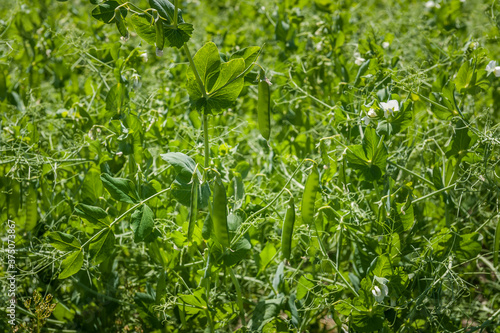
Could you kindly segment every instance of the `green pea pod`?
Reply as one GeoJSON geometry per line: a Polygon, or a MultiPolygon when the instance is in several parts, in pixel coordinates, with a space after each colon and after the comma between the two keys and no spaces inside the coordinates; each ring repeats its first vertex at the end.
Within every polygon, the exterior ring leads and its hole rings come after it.
{"type": "Polygon", "coordinates": [[[301,212],[303,221],[308,224],[312,224],[314,220],[315,204],[316,197],[319,187],[319,173],[316,163],[312,168],[311,172],[307,178],[302,200],[301,212]]]}
{"type": "Polygon", "coordinates": [[[291,251],[291,245],[292,241],[293,231],[295,220],[295,211],[294,198],[291,196],[288,202],[288,206],[283,224],[282,231],[282,253],[284,258],[288,260],[290,259],[291,251]]]}
{"type": "Polygon", "coordinates": [[[258,85],[258,120],[259,130],[261,134],[266,140],[270,139],[271,124],[270,123],[270,84],[267,78],[265,78],[265,74],[262,69],[260,72],[260,79],[258,85]]]}
{"type": "Polygon", "coordinates": [[[163,24],[162,19],[158,17],[155,22],[156,38],[156,55],[159,57],[163,56],[163,50],[165,41],[165,37],[163,24]]]}
{"type": "Polygon", "coordinates": [[[115,11],[115,22],[119,32],[120,32],[121,36],[126,40],[128,40],[129,36],[129,33],[126,26],[121,14],[120,9],[121,8],[116,8],[115,11]]]}
{"type": "Polygon", "coordinates": [[[191,194],[190,201],[191,199],[190,206],[189,220],[188,229],[188,240],[191,241],[193,232],[194,231],[194,227],[196,224],[198,209],[198,196],[199,182],[197,174],[197,172],[196,171],[193,175],[192,179],[191,194]]]}
{"type": "Polygon", "coordinates": [[[228,230],[227,217],[227,200],[225,188],[219,176],[217,176],[214,185],[213,203],[212,216],[213,227],[215,235],[220,244],[226,247],[230,246],[229,234],[228,230]]]}

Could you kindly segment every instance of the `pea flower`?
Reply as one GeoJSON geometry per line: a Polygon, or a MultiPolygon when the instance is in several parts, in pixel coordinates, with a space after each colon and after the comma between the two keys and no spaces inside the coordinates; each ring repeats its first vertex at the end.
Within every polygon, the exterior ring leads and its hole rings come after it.
{"type": "Polygon", "coordinates": [[[384,298],[388,296],[389,293],[388,288],[386,284],[388,280],[384,278],[380,278],[376,277],[376,280],[380,283],[380,287],[376,285],[375,284],[372,290],[372,293],[376,301],[379,303],[383,302],[384,298]]]}
{"type": "Polygon", "coordinates": [[[384,110],[384,114],[385,118],[388,118],[390,113],[390,115],[394,115],[394,112],[399,111],[399,104],[397,100],[389,100],[387,103],[381,102],[380,105],[383,110],[384,110]]]}
{"type": "Polygon", "coordinates": [[[493,61],[490,61],[486,67],[487,75],[488,77],[493,72],[496,77],[500,77],[500,66],[497,66],[497,65],[496,61],[492,60],[493,61]]]}
{"type": "Polygon", "coordinates": [[[355,64],[358,66],[359,66],[364,63],[366,59],[361,57],[359,52],[355,52],[357,53],[354,53],[355,60],[355,64]]]}
{"type": "Polygon", "coordinates": [[[371,118],[375,118],[377,115],[375,111],[371,108],[368,112],[366,116],[361,119],[364,121],[365,125],[368,125],[370,123],[371,119],[371,118]]]}

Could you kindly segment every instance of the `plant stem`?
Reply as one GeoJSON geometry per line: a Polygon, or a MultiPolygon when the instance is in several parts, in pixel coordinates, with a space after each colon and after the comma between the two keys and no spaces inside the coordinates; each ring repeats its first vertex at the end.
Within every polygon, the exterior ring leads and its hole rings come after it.
{"type": "Polygon", "coordinates": [[[209,168],[210,164],[210,153],[209,144],[208,125],[208,117],[205,113],[203,116],[203,120],[204,140],[204,153],[205,157],[204,164],[205,169],[209,168]]]}
{"type": "Polygon", "coordinates": [[[178,21],[178,0],[175,0],[174,3],[174,8],[175,6],[174,13],[174,19],[173,17],[174,24],[174,28],[177,29],[178,21]]]}
{"type": "Polygon", "coordinates": [[[229,273],[236,290],[237,294],[237,302],[240,312],[240,318],[243,326],[246,327],[245,313],[244,312],[243,301],[241,289],[240,285],[236,277],[232,268],[233,267],[228,267],[229,273]]]}
{"type": "Polygon", "coordinates": [[[194,74],[199,86],[204,98],[208,98],[206,97],[208,96],[204,86],[203,81],[202,81],[195,65],[192,57],[188,47],[186,43],[185,43],[183,47],[190,64],[192,70],[194,74]]]}

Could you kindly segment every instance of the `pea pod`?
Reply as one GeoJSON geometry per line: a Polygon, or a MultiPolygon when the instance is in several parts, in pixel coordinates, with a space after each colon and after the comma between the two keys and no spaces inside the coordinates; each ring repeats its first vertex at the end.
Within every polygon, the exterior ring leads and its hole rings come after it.
{"type": "Polygon", "coordinates": [[[311,172],[307,178],[305,188],[303,194],[301,210],[303,222],[308,224],[312,224],[314,220],[315,204],[316,197],[319,187],[319,173],[316,163],[312,168],[311,172]]]}
{"type": "Polygon", "coordinates": [[[25,208],[26,214],[25,231],[30,231],[35,228],[38,219],[37,206],[37,191],[34,183],[31,183],[29,186],[28,192],[26,200],[26,204],[25,208]]]}
{"type": "Polygon", "coordinates": [[[163,23],[159,15],[158,16],[155,21],[156,41],[156,55],[159,57],[163,56],[163,50],[165,41],[165,37],[163,23]]]}
{"type": "Polygon", "coordinates": [[[263,70],[260,70],[260,79],[258,85],[258,120],[259,130],[261,134],[266,140],[270,139],[271,124],[270,123],[270,84],[267,78],[265,78],[265,74],[263,70]]]}
{"type": "Polygon", "coordinates": [[[282,231],[282,246],[281,246],[283,257],[288,260],[290,259],[291,251],[291,245],[292,241],[293,231],[295,220],[295,210],[294,199],[292,195],[288,202],[288,206],[283,224],[282,231]]]}
{"type": "Polygon", "coordinates": [[[189,223],[188,226],[188,238],[189,242],[191,240],[194,229],[194,227],[196,223],[198,208],[197,206],[198,202],[198,196],[199,182],[197,172],[195,171],[193,175],[192,180],[190,203],[189,223]]]}
{"type": "Polygon", "coordinates": [[[227,200],[225,188],[219,176],[217,176],[214,185],[213,203],[212,216],[213,227],[215,235],[220,244],[226,247],[230,246],[229,234],[228,230],[227,217],[227,200]]]}

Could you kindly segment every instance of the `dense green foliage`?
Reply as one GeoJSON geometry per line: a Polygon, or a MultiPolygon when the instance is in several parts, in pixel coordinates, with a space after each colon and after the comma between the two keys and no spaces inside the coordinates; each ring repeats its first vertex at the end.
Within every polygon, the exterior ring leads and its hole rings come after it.
{"type": "Polygon", "coordinates": [[[500,267],[498,259],[500,230],[500,73],[490,61],[500,62],[500,4],[472,0],[410,1],[248,0],[190,1],[6,0],[0,1],[0,215],[3,246],[1,275],[0,332],[14,328],[8,323],[7,240],[9,221],[15,222],[17,332],[489,332],[500,333],[500,267]]]}

